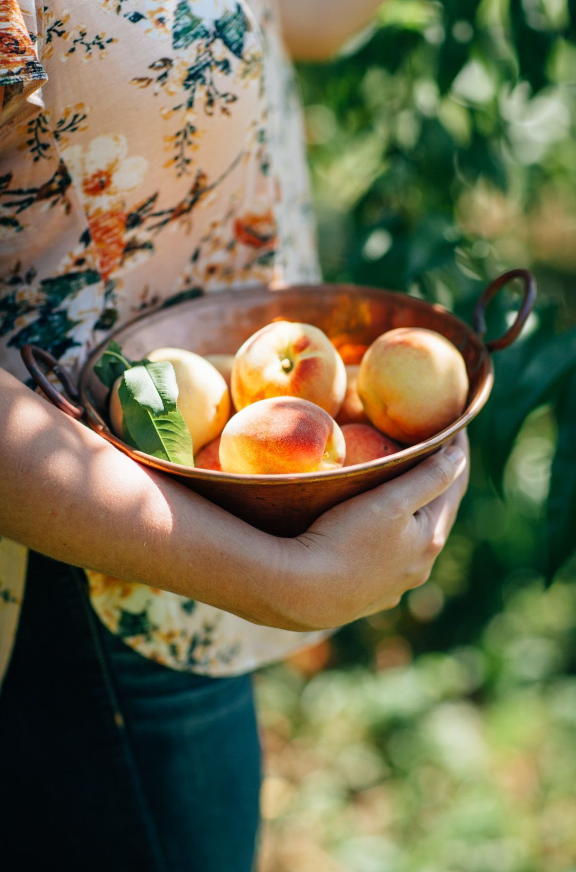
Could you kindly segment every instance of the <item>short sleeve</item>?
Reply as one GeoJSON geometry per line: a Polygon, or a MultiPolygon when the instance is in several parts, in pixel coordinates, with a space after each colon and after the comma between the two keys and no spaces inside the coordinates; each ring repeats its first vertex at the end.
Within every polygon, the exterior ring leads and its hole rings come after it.
{"type": "Polygon", "coordinates": [[[0,126],[4,126],[17,117],[27,117],[42,108],[41,86],[47,81],[47,75],[38,58],[38,23],[34,0],[0,0],[0,86],[4,87],[3,105],[0,114],[0,126]]]}

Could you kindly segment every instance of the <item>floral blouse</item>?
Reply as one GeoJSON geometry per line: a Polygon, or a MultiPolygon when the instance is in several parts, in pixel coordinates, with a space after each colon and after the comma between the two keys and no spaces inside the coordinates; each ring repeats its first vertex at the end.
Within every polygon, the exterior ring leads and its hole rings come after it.
{"type": "MultiPolygon", "coordinates": [[[[18,349],[27,341],[41,345],[77,372],[91,348],[143,310],[225,288],[280,281],[309,282],[319,279],[307,185],[298,97],[292,72],[283,51],[275,8],[269,0],[0,0],[0,86],[5,86],[0,126],[0,365],[25,380],[18,349]]],[[[257,626],[215,608],[159,590],[88,572],[92,605],[106,626],[140,653],[172,668],[214,675],[237,674],[278,658],[319,637],[257,626]]],[[[0,539],[0,675],[8,660],[23,592],[25,548],[0,539]]]]}

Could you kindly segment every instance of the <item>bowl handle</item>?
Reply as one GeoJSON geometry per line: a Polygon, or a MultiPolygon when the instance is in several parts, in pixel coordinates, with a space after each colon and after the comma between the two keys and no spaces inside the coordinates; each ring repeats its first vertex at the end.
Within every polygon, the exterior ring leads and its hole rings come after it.
{"type": "Polygon", "coordinates": [[[502,274],[491,282],[482,293],[476,305],[474,313],[474,329],[481,340],[484,336],[486,331],[485,311],[487,305],[499,290],[515,278],[519,278],[523,284],[523,300],[514,323],[502,337],[486,342],[486,349],[491,352],[503,349],[511,345],[519,336],[534,306],[536,297],[536,282],[532,273],[525,269],[513,269],[502,274]]]}
{"type": "Polygon", "coordinates": [[[76,420],[81,420],[84,416],[84,408],[71,400],[79,400],[79,393],[70,375],[51,354],[37,346],[29,344],[24,344],[20,351],[23,362],[35,383],[56,407],[76,420]],[[40,367],[38,361],[42,361],[48,368],[57,374],[66,392],[71,399],[70,401],[52,385],[40,367]]]}

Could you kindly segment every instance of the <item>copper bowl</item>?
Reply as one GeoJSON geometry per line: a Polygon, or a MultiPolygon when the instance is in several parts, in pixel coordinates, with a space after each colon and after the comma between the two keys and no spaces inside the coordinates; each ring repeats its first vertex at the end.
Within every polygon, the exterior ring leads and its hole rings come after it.
{"type": "Polygon", "coordinates": [[[335,471],[282,475],[242,475],[180,466],[134,450],[110,431],[107,420],[108,391],[94,373],[94,366],[109,343],[109,339],[94,351],[82,370],[77,391],[70,378],[51,356],[32,346],[22,348],[23,359],[40,387],[62,410],[87,423],[97,433],[138,462],[176,477],[181,483],[254,526],[279,536],[294,536],[304,532],[316,518],[332,506],[398,476],[435,451],[470,423],[487,401],[493,382],[491,351],[508,346],[517,337],[535,301],[534,278],[525,270],[513,270],[496,279],[482,294],[475,312],[475,330],[443,308],[403,294],[350,285],[303,285],[274,290],[265,287],[207,295],[141,316],[112,334],[129,359],[141,359],[152,347],[177,346],[202,354],[234,353],[253,332],[275,319],[298,320],[316,325],[338,344],[369,345],[382,333],[396,327],[415,326],[432,329],[445,336],[462,352],[471,384],[465,412],[450,426],[424,442],[406,448],[397,454],[335,471]],[[485,345],[483,341],[485,305],[498,290],[513,278],[520,278],[524,285],[524,299],[515,323],[503,337],[485,345]],[[67,401],[46,379],[35,360],[36,356],[53,366],[70,396],[80,403],[67,401]]]}

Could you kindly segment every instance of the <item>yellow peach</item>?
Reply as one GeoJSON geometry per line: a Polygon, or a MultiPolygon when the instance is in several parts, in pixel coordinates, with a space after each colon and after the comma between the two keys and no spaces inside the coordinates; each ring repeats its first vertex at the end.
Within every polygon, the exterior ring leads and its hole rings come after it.
{"type": "Polygon", "coordinates": [[[338,413],[346,392],[346,371],[342,360],[327,336],[320,329],[308,324],[283,321],[278,321],[265,326],[250,337],[237,352],[232,373],[231,390],[235,407],[240,410],[257,401],[278,396],[292,396],[315,403],[333,417],[338,413]]]}
{"type": "Polygon", "coordinates": [[[369,348],[361,362],[358,380],[358,392],[368,416],[375,427],[400,442],[412,444],[425,440],[451,424],[464,410],[469,388],[465,362],[457,348],[442,335],[424,328],[397,328],[381,335],[369,348]]]}
{"type": "Polygon", "coordinates": [[[219,455],[222,471],[250,474],[282,474],[311,472],[341,468],[345,454],[345,441],[339,426],[328,414],[316,404],[294,397],[274,397],[252,403],[232,417],[222,432],[219,455]]]}
{"type": "Polygon", "coordinates": [[[204,355],[205,359],[213,365],[223,377],[230,390],[232,368],[235,360],[235,355],[231,354],[210,354],[208,355],[204,355]]]}
{"type": "Polygon", "coordinates": [[[177,405],[189,429],[195,454],[205,445],[219,435],[230,415],[230,395],[224,378],[212,364],[198,354],[180,348],[160,348],[152,351],[147,355],[148,359],[154,362],[166,360],[170,361],[174,368],[179,391],[177,405]]]}

